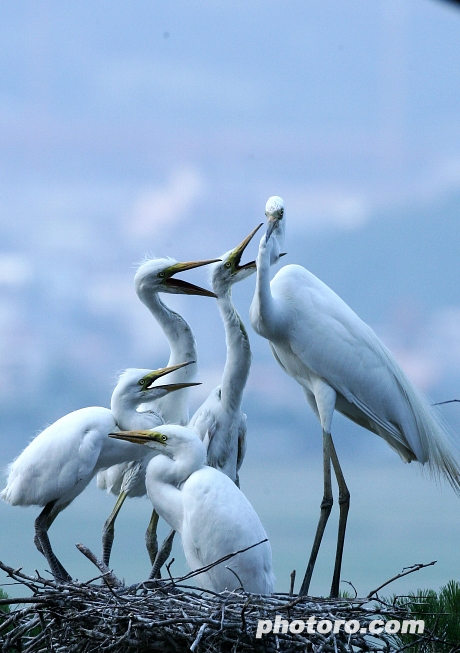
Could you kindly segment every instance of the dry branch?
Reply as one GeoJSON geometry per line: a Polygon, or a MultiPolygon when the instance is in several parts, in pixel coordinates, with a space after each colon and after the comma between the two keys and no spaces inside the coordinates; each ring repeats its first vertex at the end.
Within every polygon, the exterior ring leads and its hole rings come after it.
{"type": "Polygon", "coordinates": [[[275,621],[276,614],[290,620],[307,620],[311,615],[320,620],[358,620],[362,626],[376,619],[409,619],[406,609],[366,599],[324,599],[302,596],[294,599],[288,593],[262,597],[241,591],[216,594],[177,584],[180,579],[150,581],[126,588],[112,573],[109,585],[100,584],[100,576],[92,582],[57,583],[39,576],[31,577],[0,562],[0,569],[15,581],[31,591],[32,595],[22,599],[6,599],[3,603],[23,605],[0,617],[0,652],[5,653],[101,653],[105,652],[128,653],[150,651],[182,653],[190,650],[194,653],[285,652],[340,653],[380,651],[391,653],[398,651],[390,635],[384,633],[373,640],[359,633],[299,634],[288,632],[255,637],[259,619],[275,621]]]}

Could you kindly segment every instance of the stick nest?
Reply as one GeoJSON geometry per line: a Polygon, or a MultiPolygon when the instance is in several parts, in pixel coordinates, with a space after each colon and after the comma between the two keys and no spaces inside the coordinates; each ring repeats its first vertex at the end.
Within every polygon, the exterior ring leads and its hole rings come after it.
{"type": "Polygon", "coordinates": [[[0,567],[7,575],[30,591],[32,595],[19,599],[7,599],[0,602],[10,604],[11,613],[0,613],[0,651],[7,653],[88,653],[108,651],[142,653],[146,651],[208,653],[268,652],[357,653],[373,651],[395,652],[402,650],[387,633],[374,637],[344,633],[315,634],[271,633],[255,638],[259,619],[274,621],[277,614],[289,622],[296,619],[306,621],[309,616],[333,621],[357,619],[363,627],[373,619],[408,619],[408,613],[400,608],[370,599],[327,599],[276,594],[264,597],[241,591],[215,594],[178,583],[176,579],[149,581],[125,588],[112,573],[104,574],[87,582],[58,583],[40,576],[31,577],[0,562],[0,567]]]}

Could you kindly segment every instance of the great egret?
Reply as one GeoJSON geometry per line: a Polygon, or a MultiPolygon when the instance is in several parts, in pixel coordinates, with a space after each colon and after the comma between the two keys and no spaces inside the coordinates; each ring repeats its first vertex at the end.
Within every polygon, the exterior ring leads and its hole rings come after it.
{"type": "MultiPolygon", "coordinates": [[[[146,476],[147,493],[158,513],[176,530],[180,532],[186,560],[192,571],[212,563],[227,555],[263,541],[267,536],[257,515],[250,503],[229,477],[215,469],[206,465],[206,449],[197,435],[188,428],[175,425],[165,425],[152,430],[141,430],[114,433],[111,437],[149,446],[158,454],[149,463],[146,476]]],[[[242,584],[245,591],[260,594],[269,594],[273,592],[275,579],[272,572],[271,548],[268,540],[230,559],[227,564],[221,563],[196,577],[200,587],[216,592],[236,590],[242,584]]]]}
{"type": "Polygon", "coordinates": [[[205,401],[197,410],[188,425],[202,440],[207,450],[207,463],[225,474],[239,486],[238,471],[245,455],[246,417],[241,408],[242,397],[251,366],[251,349],[246,329],[232,301],[232,285],[248,277],[256,271],[255,261],[240,266],[241,257],[247,246],[261,225],[259,225],[239,246],[223,255],[220,262],[215,263],[212,268],[212,287],[217,297],[218,306],[225,328],[227,355],[221,384],[213,390],[205,401]]]}
{"type": "Polygon", "coordinates": [[[47,532],[57,515],[69,505],[85,488],[99,470],[127,460],[137,460],[146,453],[143,447],[111,439],[107,435],[117,428],[125,429],[155,427],[163,423],[159,415],[152,411],[140,413],[135,409],[141,404],[185,387],[183,383],[150,387],[157,379],[176,370],[177,366],[152,371],[135,369],[128,369],[121,375],[112,395],[110,409],[99,407],[84,408],[65,415],[40,433],[9,467],[9,474],[7,484],[0,496],[6,503],[23,506],[36,505],[45,506],[35,521],[35,544],[47,559],[54,578],[67,581],[71,579],[53,552],[47,532]]]}
{"type": "MultiPolygon", "coordinates": [[[[197,367],[197,350],[194,335],[186,320],[179,314],[168,307],[160,298],[158,293],[197,295],[215,297],[214,293],[175,277],[179,273],[216,262],[216,259],[187,262],[178,262],[170,258],[159,258],[146,261],[137,270],[134,280],[135,290],[140,300],[146,305],[161,327],[168,341],[170,348],[169,366],[177,365],[182,362],[187,362],[188,366],[182,366],[171,375],[170,379],[177,383],[193,382],[196,377],[197,367]]],[[[102,542],[103,560],[108,567],[113,542],[115,521],[126,497],[145,497],[145,470],[153,453],[148,453],[145,460],[125,462],[98,473],[97,480],[98,487],[117,495],[117,500],[111,513],[104,525],[102,542]]],[[[189,391],[187,386],[172,397],[167,395],[156,399],[149,406],[160,415],[164,422],[183,425],[187,424],[189,419],[189,391]]],[[[154,510],[145,535],[146,546],[153,566],[158,552],[158,547],[156,531],[158,516],[154,510]]],[[[163,557],[168,555],[172,545],[172,534],[164,546],[163,557]]],[[[139,411],[143,410],[146,406],[140,406],[139,411]]]]}
{"type": "Polygon", "coordinates": [[[300,593],[306,595],[324,530],[333,502],[331,484],[331,461],[338,482],[340,511],[338,540],[331,596],[338,596],[341,563],[349,501],[349,493],[337,457],[331,435],[331,427],[334,409],[360,425],[382,437],[406,462],[417,461],[428,466],[433,475],[444,475],[456,491],[460,492],[460,467],[451,450],[451,440],[447,429],[422,393],[416,389],[372,330],[327,286],[306,269],[298,265],[287,265],[278,272],[270,283],[268,264],[279,255],[283,243],[285,224],[283,199],[271,196],[266,205],[267,231],[260,241],[257,263],[256,291],[250,309],[251,324],[257,333],[268,339],[275,358],[284,370],[302,386],[308,402],[321,423],[323,436],[324,492],[319,522],[309,562],[300,593]]]}

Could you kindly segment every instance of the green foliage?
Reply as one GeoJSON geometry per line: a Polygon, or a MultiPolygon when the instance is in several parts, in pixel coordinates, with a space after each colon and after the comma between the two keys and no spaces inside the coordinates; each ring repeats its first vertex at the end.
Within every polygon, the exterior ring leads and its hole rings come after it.
{"type": "MultiPolygon", "coordinates": [[[[0,605],[0,612],[7,613],[11,612],[10,611],[10,606],[8,605],[0,605]]],[[[5,599],[9,598],[9,597],[5,591],[0,588],[0,599],[5,599]]]]}
{"type": "Polygon", "coordinates": [[[449,643],[431,642],[417,643],[419,635],[403,634],[398,635],[401,645],[414,644],[407,650],[411,653],[453,653],[460,650],[460,585],[458,581],[451,580],[446,585],[441,587],[438,593],[433,590],[420,590],[405,597],[395,597],[394,603],[409,608],[410,618],[425,620],[425,631],[432,631],[439,639],[449,643]]]}

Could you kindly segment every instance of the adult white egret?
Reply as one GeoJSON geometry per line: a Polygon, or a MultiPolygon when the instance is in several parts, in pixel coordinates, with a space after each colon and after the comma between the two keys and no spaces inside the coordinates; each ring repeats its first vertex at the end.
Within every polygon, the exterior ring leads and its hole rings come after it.
{"type": "Polygon", "coordinates": [[[283,369],[302,386],[309,404],[321,423],[323,435],[324,492],[320,518],[309,562],[300,593],[307,594],[314,565],[326,523],[332,507],[331,462],[338,482],[340,512],[338,541],[331,595],[338,596],[341,563],[349,501],[349,493],[337,457],[331,435],[331,427],[334,409],[360,425],[382,437],[406,462],[417,461],[428,466],[429,472],[446,477],[456,491],[460,490],[460,467],[453,454],[448,430],[422,393],[416,389],[372,330],[327,286],[307,270],[298,265],[287,265],[278,272],[270,283],[269,262],[278,256],[283,243],[285,224],[283,199],[271,196],[266,205],[267,231],[261,240],[258,253],[256,290],[250,310],[251,323],[256,332],[268,339],[274,356],[283,369]]]}
{"type": "Polygon", "coordinates": [[[56,579],[71,580],[69,575],[53,553],[47,532],[57,515],[69,505],[85,488],[99,470],[124,461],[140,459],[145,453],[144,447],[110,439],[107,434],[117,428],[126,429],[160,425],[164,421],[153,411],[140,413],[135,409],[147,400],[160,397],[185,386],[181,383],[151,387],[157,379],[176,370],[177,366],[152,371],[135,369],[128,369],[121,376],[112,394],[110,409],[99,407],[88,407],[69,413],[42,431],[10,465],[7,485],[0,494],[0,498],[9,504],[23,506],[36,505],[45,506],[35,521],[35,543],[49,563],[51,572],[56,579]]]}
{"type": "Polygon", "coordinates": [[[239,486],[238,472],[244,457],[246,445],[246,416],[241,409],[242,397],[251,366],[251,350],[246,328],[232,301],[232,285],[246,278],[256,271],[255,261],[240,266],[241,257],[247,246],[261,225],[260,225],[234,249],[223,255],[220,262],[215,263],[212,268],[211,280],[213,290],[217,297],[218,306],[225,329],[227,355],[221,384],[213,390],[205,401],[197,410],[188,425],[202,440],[207,450],[207,463],[225,474],[239,486]]]}
{"type": "MultiPolygon", "coordinates": [[[[170,348],[169,367],[184,362],[189,363],[171,374],[170,380],[183,383],[195,381],[197,370],[197,350],[194,335],[189,325],[181,315],[168,307],[159,297],[159,293],[197,295],[215,297],[210,291],[176,278],[175,274],[216,262],[217,259],[186,262],[178,262],[170,258],[159,258],[149,260],[140,265],[135,275],[134,284],[137,295],[150,311],[162,329],[168,341],[170,348]]],[[[149,452],[144,460],[127,462],[99,472],[97,479],[98,487],[117,495],[117,501],[104,526],[102,542],[103,560],[108,566],[113,542],[115,521],[125,499],[146,496],[145,471],[150,459],[154,454],[149,452]]],[[[174,398],[168,395],[155,399],[150,405],[162,418],[164,422],[183,425],[187,424],[189,419],[189,386],[175,393],[174,398]]],[[[156,532],[158,516],[154,510],[145,535],[146,546],[153,566],[158,552],[158,546],[156,532]]],[[[167,557],[172,545],[172,537],[171,533],[166,542],[162,557],[167,557]]],[[[140,406],[140,411],[146,407],[140,406]]]]}
{"type": "MultiPolygon", "coordinates": [[[[185,555],[188,564],[193,571],[212,563],[227,555],[266,540],[267,536],[257,515],[250,503],[229,477],[206,464],[206,449],[197,435],[188,428],[175,425],[165,425],[155,429],[114,433],[111,437],[149,446],[158,453],[149,463],[146,476],[147,493],[158,513],[176,530],[180,532],[185,555]]],[[[272,572],[272,559],[270,543],[266,541],[230,559],[227,564],[221,563],[196,577],[200,587],[216,592],[237,590],[241,583],[245,591],[260,594],[269,594],[273,592],[275,579],[272,572]]]]}

